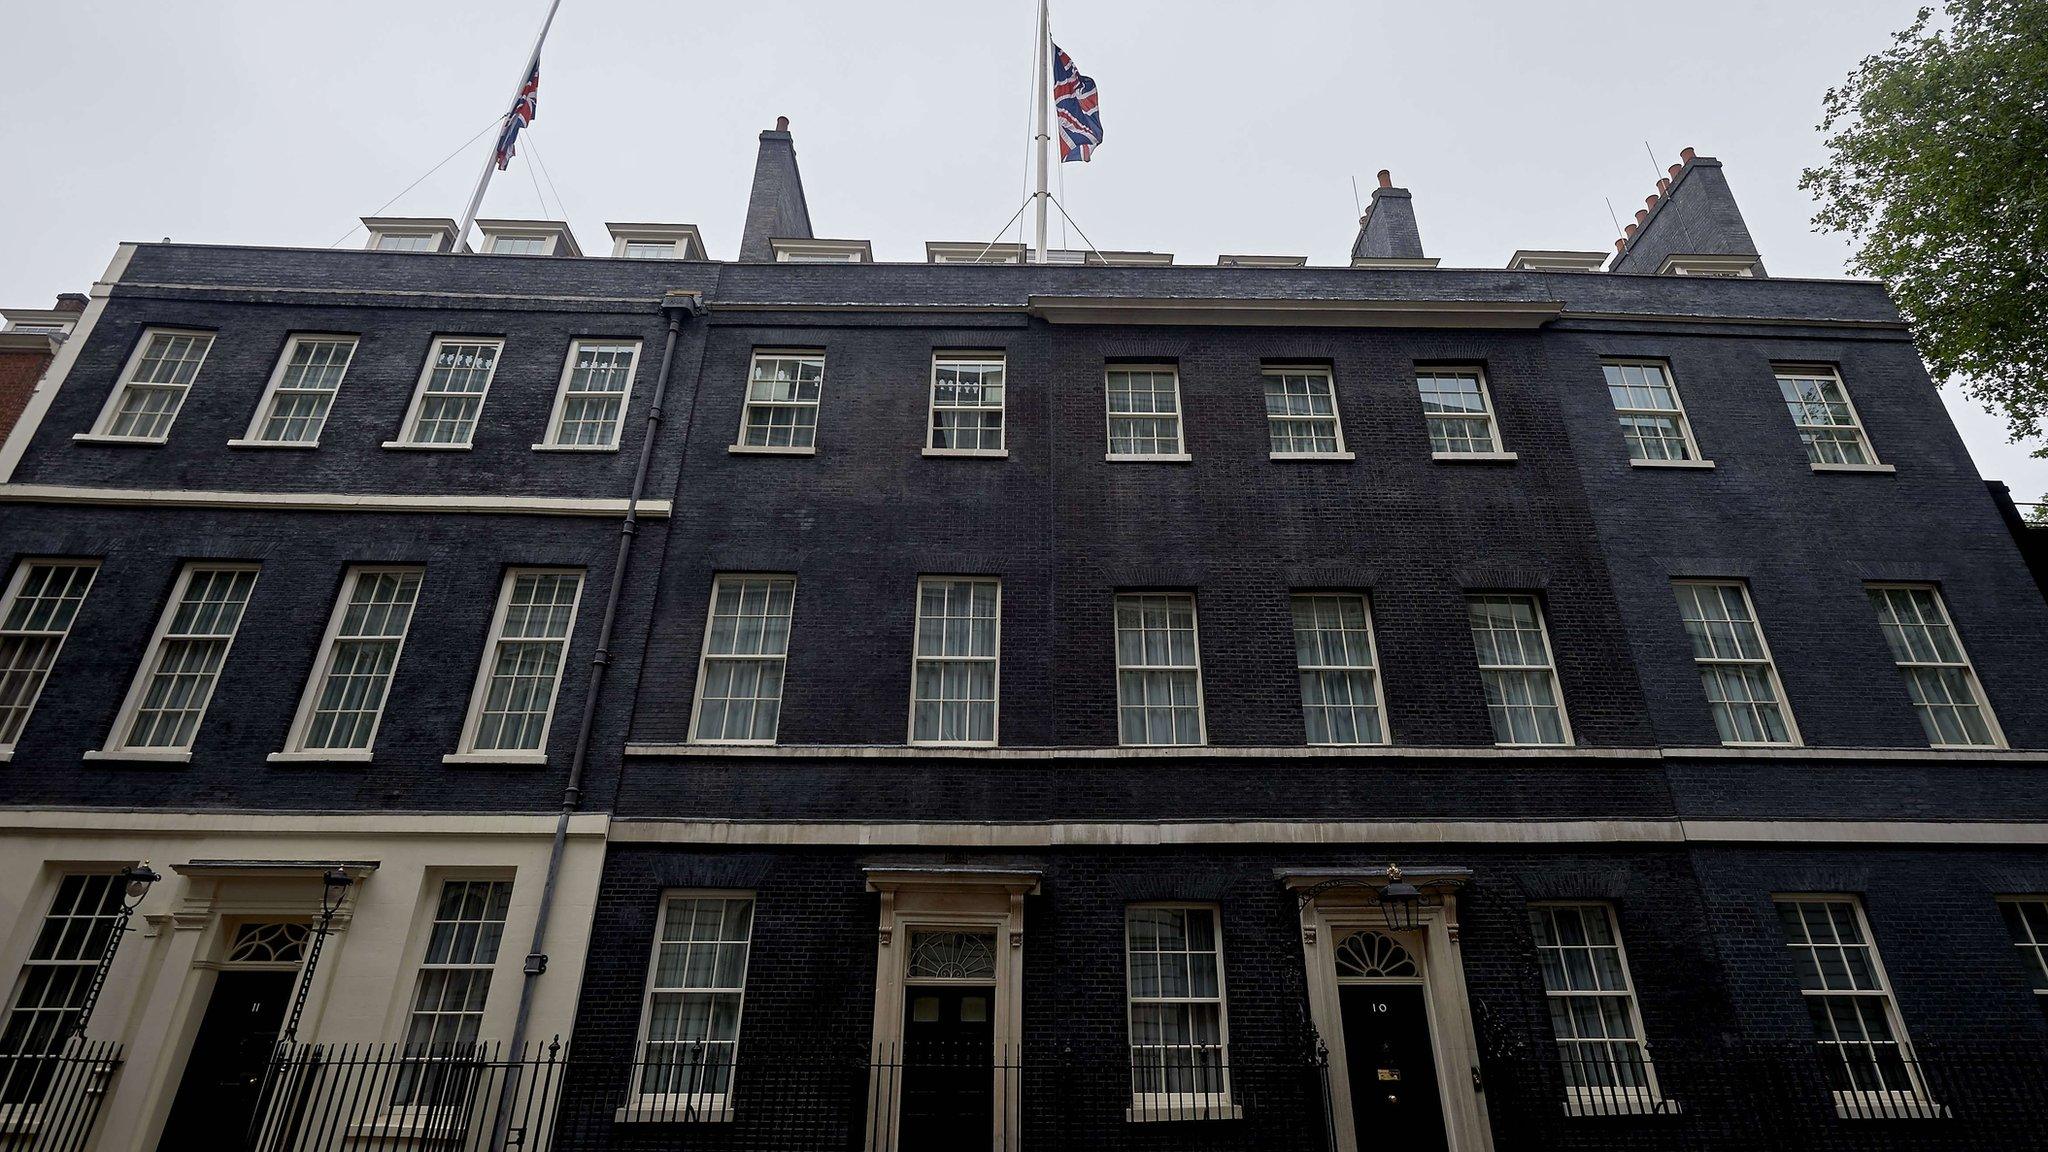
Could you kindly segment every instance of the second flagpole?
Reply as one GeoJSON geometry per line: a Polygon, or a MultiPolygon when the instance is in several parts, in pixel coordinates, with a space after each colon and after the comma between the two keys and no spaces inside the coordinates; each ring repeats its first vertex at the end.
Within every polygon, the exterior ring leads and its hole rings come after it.
{"type": "Polygon", "coordinates": [[[1034,74],[1037,96],[1037,163],[1035,219],[1036,226],[1035,263],[1047,263],[1047,214],[1049,195],[1048,170],[1050,149],[1051,57],[1048,0],[1040,0],[1034,74]]]}
{"type": "Polygon", "coordinates": [[[511,100],[507,102],[505,114],[501,117],[477,185],[459,223],[454,243],[454,251],[460,252],[480,208],[495,166],[497,151],[513,109],[525,87],[526,80],[536,67],[547,35],[562,0],[553,0],[527,63],[520,71],[511,100]]]}

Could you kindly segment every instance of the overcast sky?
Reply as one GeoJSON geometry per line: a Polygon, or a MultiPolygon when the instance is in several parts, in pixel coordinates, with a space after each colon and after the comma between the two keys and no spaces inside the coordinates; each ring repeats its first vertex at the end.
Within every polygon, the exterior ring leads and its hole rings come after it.
{"type": "MultiPolygon", "coordinates": [[[[1343,264],[1356,227],[1352,177],[1367,191],[1380,167],[1413,192],[1426,250],[1448,266],[1501,267],[1516,248],[1611,249],[1609,203],[1625,223],[1683,145],[1720,158],[1770,270],[1778,276],[1840,276],[1847,249],[1841,238],[1812,234],[1798,172],[1823,156],[1816,125],[1822,92],[1909,21],[1919,0],[1721,0],[1708,4],[1333,0],[1055,0],[1054,37],[1099,85],[1107,138],[1091,165],[1063,165],[1064,203],[1098,247],[1173,251],[1182,262],[1210,263],[1219,252],[1307,254],[1317,264],[1343,264]]],[[[9,159],[0,198],[0,305],[38,307],[97,278],[119,240],[360,246],[354,226],[451,153],[459,153],[385,212],[457,217],[488,145],[460,146],[503,111],[547,0],[184,0],[0,0],[0,153],[9,159]]],[[[539,119],[511,169],[494,180],[484,215],[568,217],[586,250],[606,249],[605,221],[697,222],[714,257],[735,256],[758,131],[789,115],[819,235],[873,240],[878,260],[921,260],[923,241],[992,238],[1024,196],[1033,0],[750,0],[743,4],[642,0],[565,0],[543,57],[539,119]]],[[[2002,420],[1953,395],[1948,401],[1985,475],[2010,481],[2022,501],[2048,492],[2048,464],[2007,443],[2002,420]]]]}

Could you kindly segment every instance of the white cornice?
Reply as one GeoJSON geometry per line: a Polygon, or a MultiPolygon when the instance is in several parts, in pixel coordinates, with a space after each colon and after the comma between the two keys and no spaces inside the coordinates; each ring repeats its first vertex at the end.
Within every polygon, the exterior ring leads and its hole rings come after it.
{"type": "MultiPolygon", "coordinates": [[[[125,489],[36,484],[0,484],[0,503],[25,503],[144,507],[224,508],[282,511],[585,516],[616,516],[625,513],[628,501],[622,498],[539,497],[452,494],[438,495],[371,493],[304,493],[125,489]]],[[[642,499],[637,509],[640,515],[663,519],[671,514],[671,501],[642,499]]]]}
{"type": "Polygon", "coordinates": [[[1326,327],[1397,327],[1509,329],[1535,329],[1563,313],[1562,301],[1454,300],[1304,300],[1225,298],[1065,296],[1032,295],[1028,310],[1054,324],[1142,324],[1326,327]]]}

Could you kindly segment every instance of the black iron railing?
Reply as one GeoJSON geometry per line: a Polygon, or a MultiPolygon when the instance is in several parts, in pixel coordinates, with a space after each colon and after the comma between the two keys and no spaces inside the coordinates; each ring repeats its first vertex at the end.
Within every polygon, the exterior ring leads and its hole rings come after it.
{"type": "Polygon", "coordinates": [[[254,1152],[396,1152],[478,1152],[499,1147],[520,1152],[549,1152],[567,1050],[558,1040],[514,1052],[492,1043],[429,1047],[385,1044],[284,1044],[274,1053],[245,1147],[254,1152]]]}
{"type": "Polygon", "coordinates": [[[1792,1152],[1880,1147],[2001,1149],[2048,1148],[2048,1045],[2024,1041],[1855,1046],[1731,1041],[1575,1047],[1563,1052],[1545,1044],[1514,1053],[1492,1052],[1482,1060],[1482,1085],[1500,1150],[1631,1149],[1783,1149],[1792,1152]]]}
{"type": "Polygon", "coordinates": [[[116,1042],[71,1038],[51,1053],[0,1055],[0,1152],[79,1152],[90,1147],[100,1111],[122,1059],[122,1046],[116,1042]]]}

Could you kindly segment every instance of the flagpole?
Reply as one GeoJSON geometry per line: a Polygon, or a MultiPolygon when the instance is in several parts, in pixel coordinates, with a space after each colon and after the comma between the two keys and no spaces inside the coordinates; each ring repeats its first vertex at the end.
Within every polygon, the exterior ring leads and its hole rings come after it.
{"type": "Polygon", "coordinates": [[[1035,57],[1034,83],[1037,87],[1037,178],[1035,198],[1036,242],[1036,263],[1047,263],[1047,206],[1049,198],[1048,170],[1050,143],[1050,102],[1051,44],[1049,30],[1049,0],[1039,0],[1038,41],[1035,57]]]}
{"type": "Polygon", "coordinates": [[[519,73],[512,96],[492,138],[481,175],[458,226],[454,243],[459,252],[479,211],[495,166],[498,145],[527,80],[537,65],[544,42],[562,0],[552,0],[550,7],[527,63],[519,73]]]}

